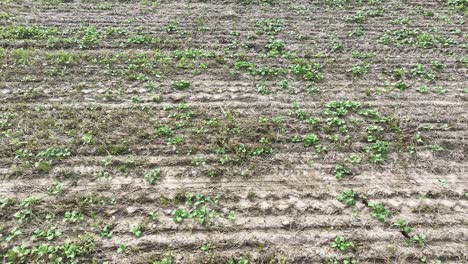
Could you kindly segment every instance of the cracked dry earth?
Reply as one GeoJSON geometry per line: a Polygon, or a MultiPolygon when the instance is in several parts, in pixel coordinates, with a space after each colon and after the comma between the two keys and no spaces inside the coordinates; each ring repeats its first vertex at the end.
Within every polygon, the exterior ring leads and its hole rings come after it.
{"type": "Polygon", "coordinates": [[[269,0],[118,1],[68,0],[1,0],[0,5],[0,253],[2,263],[272,263],[468,263],[468,144],[468,102],[466,32],[466,0],[361,0],[327,0],[295,1],[269,0]]]}

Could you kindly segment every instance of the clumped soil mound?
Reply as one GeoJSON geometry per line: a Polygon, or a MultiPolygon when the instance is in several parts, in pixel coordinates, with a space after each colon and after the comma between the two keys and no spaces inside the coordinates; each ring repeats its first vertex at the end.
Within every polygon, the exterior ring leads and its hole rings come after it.
{"type": "Polygon", "coordinates": [[[0,5],[0,254],[2,263],[222,263],[237,264],[260,263],[278,264],[293,263],[468,263],[468,189],[467,184],[468,90],[465,16],[467,12],[467,0],[409,1],[383,0],[334,0],[300,1],[264,0],[193,1],[1,0],[0,5]]]}

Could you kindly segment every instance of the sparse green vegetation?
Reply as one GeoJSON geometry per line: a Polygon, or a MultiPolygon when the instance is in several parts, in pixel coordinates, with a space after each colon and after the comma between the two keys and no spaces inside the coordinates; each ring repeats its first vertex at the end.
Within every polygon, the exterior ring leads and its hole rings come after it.
{"type": "Polygon", "coordinates": [[[267,18],[259,20],[254,24],[257,28],[257,33],[261,34],[276,35],[280,33],[283,30],[284,26],[284,21],[281,19],[265,19],[267,18]]]}
{"type": "Polygon", "coordinates": [[[412,229],[409,225],[407,221],[403,219],[399,219],[393,224],[396,226],[400,228],[401,232],[407,236],[411,233],[412,229]]]}
{"type": "Polygon", "coordinates": [[[465,12],[467,11],[468,7],[468,2],[465,0],[445,0],[446,4],[451,8],[465,12]]]}
{"type": "Polygon", "coordinates": [[[184,80],[178,80],[173,82],[172,81],[172,85],[175,89],[180,90],[184,90],[189,88],[190,87],[190,83],[188,81],[184,80]]]}
{"type": "Polygon", "coordinates": [[[0,39],[13,39],[26,40],[24,39],[37,40],[46,39],[50,37],[55,36],[59,33],[57,28],[53,27],[37,26],[10,26],[8,27],[3,27],[0,34],[0,39]]]}
{"type": "Polygon", "coordinates": [[[383,222],[385,221],[385,218],[387,218],[391,216],[392,214],[390,210],[385,207],[383,203],[375,203],[371,202],[370,204],[369,202],[370,214],[370,215],[378,220],[378,221],[383,222]]]}
{"type": "Polygon", "coordinates": [[[380,42],[387,45],[392,44],[408,45],[413,46],[420,48],[432,48],[440,46],[452,46],[458,43],[452,38],[424,31],[417,29],[403,28],[398,30],[386,31],[380,39],[380,42]]]}
{"type": "Polygon", "coordinates": [[[351,169],[345,165],[339,164],[335,167],[334,171],[335,177],[339,180],[340,180],[346,177],[351,175],[352,173],[351,169]]]}
{"type": "Polygon", "coordinates": [[[97,30],[97,28],[93,26],[88,26],[90,27],[86,27],[82,28],[80,34],[80,38],[76,40],[78,44],[80,49],[84,49],[97,48],[102,38],[101,32],[97,30]]]}
{"type": "Polygon", "coordinates": [[[354,250],[356,246],[354,242],[349,240],[342,236],[339,236],[335,238],[330,244],[331,247],[337,249],[342,252],[346,252],[352,250],[354,250]]]}
{"type": "Polygon", "coordinates": [[[306,2],[269,0],[214,1],[172,1],[134,0],[130,1],[0,0],[0,213],[1,261],[7,263],[107,263],[116,262],[179,263],[334,263],[402,262],[438,263],[442,260],[466,262],[458,236],[441,236],[440,229],[449,234],[464,224],[460,205],[468,196],[461,186],[466,149],[464,116],[468,90],[464,84],[468,58],[464,53],[466,38],[463,31],[466,0],[446,0],[429,3],[388,0],[331,0],[306,2]],[[301,230],[299,244],[293,230],[301,230]]]}
{"type": "Polygon", "coordinates": [[[356,204],[356,200],[357,200],[359,196],[360,195],[352,190],[346,190],[348,191],[344,191],[337,196],[337,200],[346,205],[347,206],[355,206],[356,204]]]}
{"type": "Polygon", "coordinates": [[[159,180],[161,176],[161,172],[160,168],[156,168],[151,170],[144,175],[145,180],[147,180],[150,184],[154,184],[159,180]]]}
{"type": "Polygon", "coordinates": [[[184,200],[185,204],[184,206],[180,206],[172,212],[174,223],[182,223],[186,219],[191,219],[192,221],[196,221],[200,224],[203,225],[218,217],[224,216],[224,213],[217,209],[220,198],[219,195],[214,197],[206,196],[202,194],[195,194],[189,193],[179,198],[184,200]]]}
{"type": "Polygon", "coordinates": [[[369,65],[368,63],[363,65],[359,64],[354,66],[353,67],[351,70],[353,77],[358,77],[367,74],[369,72],[370,64],[369,65]]]}

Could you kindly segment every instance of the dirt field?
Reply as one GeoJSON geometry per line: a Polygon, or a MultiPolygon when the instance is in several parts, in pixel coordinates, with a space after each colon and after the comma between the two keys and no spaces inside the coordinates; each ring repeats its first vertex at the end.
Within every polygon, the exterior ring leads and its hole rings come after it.
{"type": "Polygon", "coordinates": [[[0,0],[0,256],[2,263],[224,263],[235,264],[262,263],[278,264],[293,263],[468,263],[468,104],[466,0],[321,0],[299,1],[265,0],[108,1],[86,0],[0,0]]]}

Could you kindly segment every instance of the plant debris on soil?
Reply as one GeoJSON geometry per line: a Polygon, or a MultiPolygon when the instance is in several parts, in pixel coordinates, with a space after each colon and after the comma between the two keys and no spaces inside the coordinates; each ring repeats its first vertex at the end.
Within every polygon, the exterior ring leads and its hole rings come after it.
{"type": "Polygon", "coordinates": [[[271,264],[304,263],[350,264],[355,263],[468,263],[468,77],[467,28],[464,20],[468,12],[467,0],[304,0],[296,1],[274,0],[0,0],[0,263],[146,263],[161,264],[184,263],[271,264]]]}

